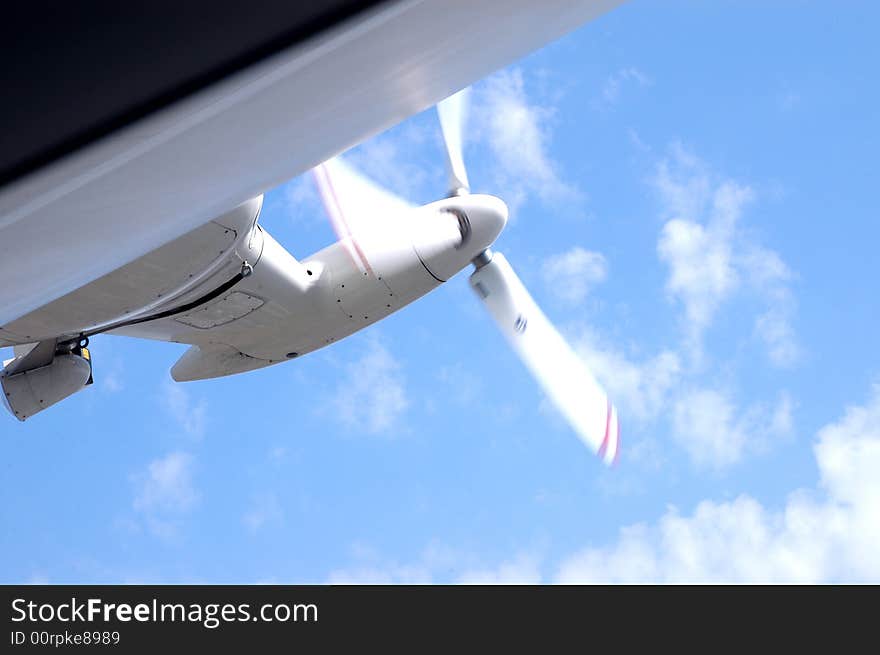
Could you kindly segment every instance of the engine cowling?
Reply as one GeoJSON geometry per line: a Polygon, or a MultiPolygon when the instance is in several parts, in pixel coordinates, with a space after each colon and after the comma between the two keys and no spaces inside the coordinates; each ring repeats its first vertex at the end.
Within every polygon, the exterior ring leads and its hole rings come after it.
{"type": "Polygon", "coordinates": [[[23,421],[81,390],[92,382],[92,366],[88,350],[84,348],[76,353],[56,355],[50,364],[26,371],[10,374],[11,364],[4,368],[0,375],[0,383],[4,405],[18,420],[23,421]]]}

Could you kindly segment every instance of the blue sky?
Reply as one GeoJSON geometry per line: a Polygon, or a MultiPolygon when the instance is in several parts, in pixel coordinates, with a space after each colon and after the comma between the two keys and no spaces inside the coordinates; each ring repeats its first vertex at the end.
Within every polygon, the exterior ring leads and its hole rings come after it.
{"type": "MultiPolygon", "coordinates": [[[[468,288],[465,273],[378,326],[295,362],[227,379],[176,386],[167,374],[181,347],[105,336],[93,340],[97,385],[22,425],[1,416],[0,580],[7,582],[139,582],[778,581],[880,581],[880,365],[875,251],[880,238],[877,216],[877,8],[868,2],[651,2],[635,0],[476,85],[467,154],[473,190],[497,194],[511,205],[512,218],[498,244],[550,317],[561,327],[612,394],[620,410],[623,450],[618,467],[605,470],[548,405],[468,288]]],[[[444,194],[443,158],[435,113],[429,110],[357,148],[346,157],[368,175],[413,201],[428,202],[444,194]]],[[[334,240],[306,175],[268,193],[261,223],[300,258],[334,240]]]]}

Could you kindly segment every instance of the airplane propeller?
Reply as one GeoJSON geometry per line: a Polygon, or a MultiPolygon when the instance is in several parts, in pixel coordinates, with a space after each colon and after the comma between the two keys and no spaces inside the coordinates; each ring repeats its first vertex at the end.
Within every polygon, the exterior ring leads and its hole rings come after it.
{"type": "Polygon", "coordinates": [[[619,428],[616,408],[589,370],[535,302],[503,254],[486,252],[474,262],[476,269],[470,276],[470,285],[489,312],[499,329],[550,399],[584,443],[609,465],[616,461],[619,448],[619,428]]]}
{"type": "MultiPolygon", "coordinates": [[[[619,451],[619,427],[617,411],[604,390],[581,359],[561,335],[534,300],[503,254],[486,249],[471,260],[475,269],[469,279],[472,288],[489,313],[508,342],[558,410],[563,415],[582,441],[608,465],[616,462],[619,451]]],[[[344,242],[357,231],[365,237],[383,232],[388,236],[392,230],[382,224],[401,214],[394,207],[403,204],[335,160],[330,160],[316,171],[319,188],[335,225],[339,223],[332,208],[347,204],[345,229],[336,228],[344,242]],[[332,171],[336,171],[336,179],[347,181],[348,197],[334,189],[330,179],[332,171]],[[357,198],[368,195],[375,198],[370,212],[363,210],[368,205],[357,198]],[[375,207],[387,207],[386,211],[375,212],[375,207]]],[[[470,188],[463,153],[463,148],[469,101],[469,89],[464,89],[436,105],[446,150],[450,198],[470,196],[470,188]]]]}
{"type": "MultiPolygon", "coordinates": [[[[558,409],[562,413],[581,439],[609,465],[617,459],[619,444],[619,427],[616,409],[590,371],[538,306],[504,256],[487,249],[473,260],[475,270],[470,277],[470,284],[514,350],[558,409]]],[[[437,109],[446,149],[451,196],[469,194],[469,183],[463,155],[463,141],[468,111],[469,89],[465,89],[438,103],[437,109]]]]}
{"type": "Polygon", "coordinates": [[[437,105],[437,109],[447,157],[447,167],[449,178],[450,197],[469,193],[470,188],[463,157],[463,140],[469,104],[470,88],[466,88],[447,98],[437,105]]]}

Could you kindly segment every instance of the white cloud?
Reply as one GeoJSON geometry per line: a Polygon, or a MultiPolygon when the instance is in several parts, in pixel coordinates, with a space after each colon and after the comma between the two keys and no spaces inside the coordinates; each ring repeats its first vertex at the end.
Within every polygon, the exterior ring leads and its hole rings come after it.
{"type": "Polygon", "coordinates": [[[712,389],[697,389],[683,392],[678,396],[673,409],[673,439],[682,446],[696,466],[720,469],[739,462],[746,452],[760,452],[767,449],[771,440],[788,434],[792,431],[791,402],[787,393],[782,393],[776,407],[768,408],[762,404],[753,405],[743,412],[739,411],[729,393],[712,389]]]}
{"type": "MultiPolygon", "coordinates": [[[[514,214],[526,199],[536,197],[547,204],[566,204],[569,213],[580,213],[575,206],[582,201],[582,193],[563,179],[549,151],[554,110],[529,96],[521,69],[498,72],[474,88],[464,145],[466,149],[478,145],[487,146],[493,160],[491,166],[493,178],[479,185],[504,198],[514,214]]],[[[393,128],[361,144],[344,154],[346,161],[364,176],[394,194],[413,202],[426,202],[438,199],[447,192],[439,122],[432,111],[393,128]],[[426,154],[425,145],[432,139],[436,139],[438,150],[426,154]]],[[[310,226],[313,217],[324,213],[310,175],[305,175],[288,182],[284,189],[284,201],[287,211],[296,222],[310,226]]],[[[465,153],[466,161],[473,159],[465,153]]]]}
{"type": "Polygon", "coordinates": [[[602,99],[606,105],[610,105],[614,104],[619,100],[622,88],[629,84],[634,84],[641,87],[651,85],[651,80],[647,75],[635,67],[629,67],[620,69],[608,77],[602,89],[602,99]]]}
{"type": "Polygon", "coordinates": [[[134,477],[137,489],[133,504],[135,510],[146,513],[156,512],[178,514],[186,512],[194,507],[199,497],[193,485],[192,476],[193,459],[191,455],[176,450],[163,457],[150,462],[145,472],[134,477]]]}
{"type": "Polygon", "coordinates": [[[478,567],[468,568],[460,574],[456,573],[470,558],[459,553],[455,554],[451,553],[439,560],[425,553],[413,564],[377,561],[362,564],[349,568],[332,571],[326,580],[326,584],[361,585],[388,584],[429,584],[441,582],[468,585],[539,584],[542,578],[539,558],[526,553],[521,553],[510,560],[493,567],[478,567]]]}
{"type": "Polygon", "coordinates": [[[776,406],[773,410],[769,427],[770,433],[776,435],[787,436],[792,434],[794,428],[793,421],[793,415],[794,403],[786,390],[780,393],[776,406]]]}
{"type": "MultiPolygon", "coordinates": [[[[699,468],[720,469],[740,462],[745,455],[764,452],[792,429],[792,402],[784,392],[775,406],[760,402],[740,407],[733,393],[736,380],[727,380],[728,389],[718,389],[718,373],[704,355],[704,332],[717,318],[723,305],[738,291],[746,291],[765,308],[746,318],[764,345],[771,363],[779,366],[795,363],[799,352],[790,320],[794,310],[794,298],[789,286],[793,276],[779,254],[757,243],[751,233],[741,226],[742,215],[755,196],[749,187],[711,173],[705,164],[678,144],[672,145],[669,156],[659,162],[651,182],[660,197],[664,224],[657,245],[659,257],[670,269],[665,284],[668,295],[683,308],[684,340],[674,348],[662,347],[653,354],[636,356],[602,340],[594,330],[575,325],[571,342],[616,403],[624,420],[639,423],[635,440],[628,440],[627,455],[642,454],[656,466],[656,454],[665,448],[652,436],[638,433],[638,428],[657,427],[668,419],[672,438],[699,468]]],[[[589,257],[575,249],[545,268],[546,277],[579,279],[578,269],[591,270],[589,257]]],[[[594,266],[593,280],[608,274],[604,263],[594,266]]],[[[570,297],[581,297],[586,289],[574,287],[570,297]]],[[[572,285],[559,284],[564,290],[572,285]]]]}
{"type": "Polygon", "coordinates": [[[683,447],[697,466],[710,466],[721,467],[738,461],[748,436],[742,425],[734,418],[735,409],[731,401],[725,394],[712,390],[699,390],[691,393],[685,393],[676,402],[673,414],[673,439],[683,447]]]}
{"type": "Polygon", "coordinates": [[[655,356],[637,362],[609,345],[601,342],[593,331],[581,328],[573,340],[574,348],[608,391],[622,415],[644,422],[653,420],[668,407],[670,395],[678,384],[682,375],[682,368],[679,356],[671,350],[664,350],[655,356]]]}
{"type": "Polygon", "coordinates": [[[423,550],[413,563],[402,563],[384,558],[370,548],[356,545],[353,553],[356,563],[351,567],[332,571],[325,582],[331,584],[428,584],[441,582],[470,585],[485,584],[535,584],[541,582],[540,559],[534,553],[522,552],[494,566],[482,566],[473,555],[433,544],[423,550]]]}
{"type": "Polygon", "coordinates": [[[298,228],[309,228],[327,221],[325,210],[322,205],[321,200],[311,173],[307,173],[291,180],[284,185],[282,191],[282,201],[286,213],[298,228]]]}
{"type": "Polygon", "coordinates": [[[163,403],[166,409],[184,432],[193,437],[200,438],[204,436],[205,432],[207,406],[205,400],[193,401],[189,393],[181,384],[170,381],[166,381],[163,387],[163,403]]]}
{"type": "Polygon", "coordinates": [[[607,263],[605,257],[600,253],[587,250],[579,246],[575,246],[569,250],[547,258],[542,265],[542,271],[545,283],[554,295],[568,304],[577,305],[585,299],[593,287],[605,280],[607,273],[607,263]]]}
{"type": "MultiPolygon", "coordinates": [[[[646,426],[658,426],[666,417],[670,419],[672,440],[683,449],[698,468],[719,470],[740,462],[746,454],[766,453],[780,438],[790,435],[793,429],[794,404],[786,391],[781,392],[775,403],[754,403],[744,408],[738,406],[731,391],[698,385],[700,378],[683,367],[680,356],[676,352],[666,349],[655,355],[639,359],[633,358],[604,342],[590,329],[582,327],[573,331],[572,343],[575,349],[606,389],[626,420],[646,426]]],[[[656,442],[627,439],[627,456],[631,462],[644,449],[650,460],[656,460],[656,442]]]]}
{"type": "Polygon", "coordinates": [[[819,430],[814,449],[820,477],[818,489],[793,491],[781,511],[770,510],[746,494],[730,502],[702,501],[689,517],[672,508],[654,525],[639,524],[622,529],[616,543],[605,547],[589,547],[564,560],[555,579],[563,583],[600,582],[880,582],[880,475],[880,386],[876,386],[867,405],[847,409],[842,419],[819,430]]]}
{"type": "Polygon", "coordinates": [[[442,156],[435,156],[424,162],[424,145],[431,137],[439,132],[439,123],[434,114],[406,122],[361,144],[346,155],[346,161],[367,177],[396,195],[414,202],[419,199],[435,200],[445,195],[445,170],[442,156]]]}
{"type": "Polygon", "coordinates": [[[711,232],[703,226],[693,222],[674,218],[664,226],[658,244],[658,252],[661,259],[670,266],[670,274],[665,287],[669,292],[684,302],[687,320],[697,329],[703,329],[710,321],[719,305],[736,284],[736,273],[732,266],[729,239],[726,235],[711,232]]]}
{"type": "Polygon", "coordinates": [[[448,561],[448,556],[445,551],[439,551],[433,546],[426,548],[420,555],[414,564],[403,564],[383,558],[371,548],[362,544],[355,544],[352,549],[356,563],[350,567],[331,571],[325,582],[329,584],[351,585],[360,584],[431,584],[434,578],[432,571],[440,566],[441,560],[448,561]]]}
{"type": "MultiPolygon", "coordinates": [[[[471,584],[542,583],[542,568],[553,568],[552,581],[563,584],[604,583],[775,583],[880,582],[880,471],[880,387],[878,383],[864,406],[848,407],[840,419],[818,430],[813,449],[820,477],[816,488],[794,490],[780,509],[769,508],[745,493],[728,502],[703,500],[688,515],[671,506],[655,523],[640,523],[621,528],[616,541],[604,546],[591,545],[564,557],[556,564],[544,562],[533,552],[523,552],[496,566],[475,566],[472,556],[435,545],[426,551],[411,565],[383,561],[371,551],[358,556],[369,563],[330,574],[330,583],[404,583],[441,581],[471,584]]],[[[777,409],[791,403],[783,393],[777,409]]],[[[717,414],[732,414],[720,409],[717,414]]]]}
{"type": "Polygon", "coordinates": [[[673,218],[691,218],[702,216],[711,197],[713,184],[706,166],[703,162],[678,142],[673,142],[669,149],[669,156],[659,161],[656,166],[656,172],[649,182],[659,194],[664,221],[673,218]]]}
{"type": "Polygon", "coordinates": [[[345,376],[331,397],[326,408],[334,418],[340,421],[351,430],[373,434],[387,434],[400,429],[400,422],[410,404],[406,391],[405,383],[400,364],[376,337],[365,340],[366,348],[361,358],[345,364],[345,376]]]}
{"type": "MultiPolygon", "coordinates": [[[[854,507],[880,510],[880,478],[877,474],[880,469],[880,384],[874,384],[870,401],[863,406],[849,406],[842,419],[836,423],[826,426],[819,432],[818,441],[814,448],[820,472],[821,483],[831,498],[854,507]]],[[[880,537],[880,522],[875,522],[871,535],[880,537]]],[[[880,553],[880,539],[877,539],[873,553],[875,559],[880,553]]],[[[880,515],[876,510],[873,518],[880,515]]]]}
{"type": "Polygon", "coordinates": [[[794,276],[790,270],[777,253],[758,246],[754,246],[743,255],[744,266],[750,273],[750,280],[753,287],[767,302],[767,309],[755,319],[754,328],[757,335],[764,343],[771,363],[780,367],[787,367],[797,363],[800,357],[800,348],[791,321],[796,309],[794,297],[789,285],[794,276]]]}
{"type": "Polygon", "coordinates": [[[795,334],[790,322],[789,313],[784,307],[774,307],[757,317],[755,323],[755,331],[765,344],[770,359],[773,364],[780,367],[789,367],[800,359],[800,351],[795,334]]]}
{"type": "Polygon", "coordinates": [[[578,203],[582,194],[561,179],[557,165],[548,154],[549,133],[548,124],[553,115],[553,109],[534,103],[527,95],[521,69],[513,69],[496,73],[475,89],[472,114],[474,118],[472,134],[489,145],[495,160],[494,168],[496,175],[494,192],[503,197],[513,210],[531,196],[536,196],[546,203],[578,203]]]}
{"type": "Polygon", "coordinates": [[[668,265],[670,270],[666,285],[667,293],[684,304],[688,336],[693,347],[699,349],[703,331],[711,322],[720,306],[738,285],[739,273],[734,263],[733,244],[736,225],[745,204],[752,199],[752,191],[727,181],[715,191],[708,220],[705,224],[686,218],[673,218],[664,225],[658,243],[659,258],[668,265]]]}
{"type": "Polygon", "coordinates": [[[489,569],[474,569],[465,572],[455,581],[459,584],[472,585],[504,585],[527,584],[540,584],[542,580],[539,558],[527,553],[521,553],[513,559],[502,563],[497,567],[489,569]]]}
{"type": "Polygon", "coordinates": [[[791,322],[794,311],[794,300],[789,285],[792,275],[778,253],[758,244],[740,225],[744,210],[756,199],[752,187],[712,175],[703,162],[678,144],[673,144],[669,157],[659,162],[652,183],[660,198],[665,222],[657,245],[658,257],[670,268],[665,290],[673,300],[681,303],[684,309],[683,323],[688,351],[695,363],[702,362],[704,332],[713,322],[719,310],[744,283],[766,304],[767,310],[755,319],[755,333],[764,342],[771,362],[780,366],[791,365],[798,359],[799,351],[791,322]]]}
{"type": "Polygon", "coordinates": [[[402,566],[364,566],[348,570],[340,570],[331,572],[327,579],[325,584],[338,585],[376,585],[399,584],[432,584],[432,571],[420,566],[402,566]]]}

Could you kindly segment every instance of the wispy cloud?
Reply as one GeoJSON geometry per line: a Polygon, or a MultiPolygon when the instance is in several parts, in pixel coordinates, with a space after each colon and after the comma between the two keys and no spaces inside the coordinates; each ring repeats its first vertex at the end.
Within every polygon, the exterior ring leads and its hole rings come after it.
{"type": "Polygon", "coordinates": [[[661,412],[668,408],[670,396],[680,382],[683,372],[679,355],[671,350],[664,350],[656,355],[638,359],[632,357],[600,339],[594,331],[581,326],[574,334],[573,343],[576,350],[615,400],[620,411],[630,418],[644,422],[654,421],[661,412]]]}
{"type": "Polygon", "coordinates": [[[702,361],[704,332],[713,322],[721,307],[743,286],[765,301],[768,310],[755,320],[755,332],[766,345],[771,363],[788,366],[796,361],[799,352],[791,322],[795,301],[788,285],[792,275],[778,253],[757,243],[740,225],[744,212],[756,198],[752,187],[713,174],[702,161],[679,144],[673,144],[669,156],[658,163],[652,183],[661,201],[661,211],[665,221],[657,245],[658,256],[669,268],[666,290],[672,300],[680,303],[685,311],[682,319],[688,351],[695,363],[702,361]]]}
{"type": "Polygon", "coordinates": [[[149,530],[161,538],[172,538],[176,535],[180,520],[198,504],[200,497],[193,482],[193,458],[189,453],[174,451],[165,456],[151,461],[144,470],[131,477],[136,491],[131,505],[135,511],[144,521],[149,530]]]}
{"type": "Polygon", "coordinates": [[[570,305],[577,305],[583,302],[593,287],[605,280],[608,266],[605,257],[600,253],[587,250],[578,245],[566,251],[546,258],[542,265],[542,273],[546,285],[553,295],[563,302],[570,305]]]}
{"type": "Polygon", "coordinates": [[[606,547],[589,547],[568,558],[560,568],[556,580],[563,583],[604,582],[790,582],[806,583],[880,581],[880,525],[875,518],[880,514],[880,478],[875,474],[880,464],[880,386],[875,386],[866,405],[849,408],[839,420],[820,429],[813,447],[820,478],[817,489],[793,491],[781,511],[772,510],[746,494],[730,502],[702,501],[690,515],[684,515],[672,507],[655,525],[639,524],[622,529],[617,542],[606,547]]]}
{"type": "MultiPolygon", "coordinates": [[[[540,550],[524,551],[495,565],[475,564],[474,556],[434,545],[409,564],[385,560],[372,551],[359,554],[356,566],[331,572],[327,582],[349,584],[456,582],[467,584],[488,584],[553,582],[565,584],[600,583],[811,583],[880,581],[880,522],[880,478],[875,474],[880,466],[880,385],[875,385],[866,405],[849,407],[839,419],[818,430],[813,449],[820,476],[816,488],[794,490],[780,509],[770,508],[745,493],[726,503],[708,499],[699,502],[689,515],[672,506],[655,522],[638,523],[621,528],[615,541],[605,546],[590,545],[550,562],[539,556],[540,550]],[[547,578],[542,570],[555,571],[547,578]]],[[[724,415],[726,410],[713,411],[713,415],[724,415]]]]}
{"type": "MultiPolygon", "coordinates": [[[[680,144],[672,144],[669,155],[658,162],[649,183],[659,196],[663,225],[657,243],[658,258],[669,269],[664,288],[675,306],[681,308],[680,324],[683,336],[680,342],[658,348],[653,355],[608,343],[590,324],[588,317],[575,318],[567,331],[576,349],[610,394],[629,426],[635,424],[635,440],[628,431],[626,455],[649,454],[644,464],[657,465],[656,453],[669,447],[657,441],[659,435],[668,435],[698,469],[719,470],[735,465],[748,456],[765,452],[793,429],[793,402],[784,391],[777,402],[743,403],[738,396],[736,379],[706,355],[705,334],[736,292],[760,307],[751,317],[741,312],[738,319],[752,321],[754,334],[764,346],[772,365],[790,365],[797,360],[799,350],[790,321],[796,304],[789,284],[794,277],[778,253],[760,244],[742,224],[745,211],[754,200],[754,191],[748,186],[712,172],[706,164],[680,144]]],[[[603,260],[580,253],[560,258],[551,269],[563,281],[566,272],[574,280],[591,279],[589,273],[576,274],[579,268],[590,271],[590,259],[597,263],[592,280],[602,278],[608,273],[603,260]]],[[[586,290],[567,284],[572,300],[582,297],[586,290]]]]}
{"type": "Polygon", "coordinates": [[[789,285],[794,276],[788,267],[774,251],[758,246],[754,246],[743,254],[743,265],[750,273],[750,281],[754,290],[764,298],[767,304],[767,309],[756,318],[754,324],[755,333],[764,342],[770,362],[779,367],[789,367],[797,363],[801,355],[801,350],[792,324],[792,320],[796,310],[796,301],[789,285]]]}
{"type": "MultiPolygon", "coordinates": [[[[572,341],[578,353],[606,388],[624,417],[643,428],[663,426],[669,418],[672,441],[683,449],[693,463],[700,469],[720,470],[738,463],[748,454],[758,454],[768,452],[778,440],[792,433],[794,403],[787,391],[780,392],[776,403],[756,402],[744,407],[739,406],[732,390],[706,386],[703,375],[696,375],[684,366],[680,354],[667,348],[652,356],[635,358],[603,341],[590,329],[581,327],[572,332],[572,341]]],[[[628,440],[627,456],[631,457],[648,448],[652,460],[656,459],[654,444],[639,440],[628,440]]]]}
{"type": "Polygon", "coordinates": [[[543,581],[540,566],[540,559],[531,553],[521,553],[511,559],[491,568],[475,569],[466,571],[455,580],[456,584],[475,585],[505,585],[528,584],[539,584],[543,581]]]}
{"type": "Polygon", "coordinates": [[[759,452],[768,450],[769,442],[790,434],[792,428],[791,401],[787,393],[782,393],[775,408],[759,402],[743,411],[738,409],[730,393],[721,390],[704,388],[685,391],[678,396],[673,409],[673,439],[680,444],[698,467],[719,469],[738,463],[746,452],[759,452]]]}
{"type": "Polygon", "coordinates": [[[205,433],[206,425],[207,405],[204,399],[194,400],[189,392],[181,384],[166,380],[162,388],[162,401],[166,410],[172,418],[187,435],[197,438],[202,438],[205,433]]]}
{"type": "Polygon", "coordinates": [[[326,584],[337,585],[377,585],[400,584],[431,584],[433,580],[431,572],[427,569],[419,566],[396,565],[372,566],[366,565],[350,569],[342,569],[331,572],[327,577],[326,584]]]}
{"type": "Polygon", "coordinates": [[[353,566],[332,571],[327,578],[328,584],[428,584],[432,583],[473,584],[535,584],[541,582],[540,559],[535,552],[523,551],[511,558],[492,565],[483,564],[471,553],[449,548],[435,543],[427,547],[411,562],[403,563],[385,558],[371,549],[362,546],[354,549],[356,562],[353,566]]]}
{"type": "Polygon", "coordinates": [[[552,108],[538,103],[527,94],[523,72],[518,69],[508,69],[492,76],[474,90],[473,135],[488,145],[494,157],[495,185],[493,192],[502,197],[514,210],[532,195],[549,204],[576,204],[582,201],[582,193],[561,178],[558,165],[549,154],[550,126],[554,113],[552,108]]]}
{"type": "Polygon", "coordinates": [[[675,178],[670,173],[668,160],[661,163],[654,183],[667,205],[666,211],[675,215],[664,224],[657,246],[660,259],[670,267],[665,289],[670,296],[683,304],[690,348],[701,355],[703,332],[711,323],[721,305],[738,286],[740,272],[734,261],[734,240],[737,224],[745,207],[754,197],[751,189],[728,180],[713,188],[710,184],[706,173],[689,158],[685,159],[679,151],[675,151],[678,165],[684,168],[679,173],[688,179],[675,178]]]}
{"type": "MultiPolygon", "coordinates": [[[[522,70],[514,69],[497,73],[475,87],[464,141],[466,161],[473,163],[473,154],[489,154],[491,161],[492,179],[471,181],[504,199],[514,212],[530,197],[552,205],[564,204],[570,213],[580,213],[576,206],[583,201],[583,193],[564,179],[550,153],[554,112],[550,104],[542,102],[537,92],[529,94],[522,70]],[[473,153],[472,148],[486,148],[482,153],[473,153]]],[[[368,179],[413,203],[431,202],[448,192],[441,134],[435,112],[431,110],[383,133],[344,153],[346,161],[368,179]]],[[[322,216],[321,205],[308,174],[287,183],[283,190],[288,213],[298,223],[308,224],[316,216],[322,216]]]]}
{"type": "Polygon", "coordinates": [[[773,411],[769,425],[769,431],[772,435],[789,436],[793,433],[794,429],[793,412],[795,407],[795,403],[788,391],[782,391],[779,396],[773,411]]]}
{"type": "Polygon", "coordinates": [[[151,461],[144,472],[134,477],[137,489],[133,504],[134,509],[141,512],[165,512],[178,513],[185,512],[193,508],[199,498],[192,481],[193,458],[190,454],[175,450],[164,457],[151,461]]]}
{"type": "Polygon", "coordinates": [[[340,422],[349,430],[353,432],[391,436],[400,432],[402,419],[410,404],[401,365],[377,337],[364,338],[365,347],[361,356],[344,365],[345,374],[323,409],[327,413],[340,422]]]}
{"type": "Polygon", "coordinates": [[[439,147],[439,124],[434,112],[431,111],[371,139],[346,154],[346,160],[365,176],[395,194],[411,202],[436,200],[446,194],[444,159],[439,150],[428,149],[424,146],[434,141],[439,147]],[[432,155],[426,158],[425,153],[432,155]]]}
{"type": "Polygon", "coordinates": [[[333,570],[327,576],[326,583],[351,585],[366,584],[431,584],[434,580],[433,570],[436,564],[436,548],[430,547],[424,550],[414,563],[406,564],[385,558],[371,548],[357,543],[352,549],[355,562],[350,566],[333,570]]]}
{"type": "Polygon", "coordinates": [[[291,180],[283,186],[281,198],[285,213],[296,227],[300,229],[315,227],[328,221],[311,173],[309,172],[291,180]]]}
{"type": "Polygon", "coordinates": [[[620,69],[608,76],[602,88],[601,95],[602,102],[605,106],[616,104],[620,99],[623,88],[629,85],[642,87],[651,85],[652,81],[646,74],[634,66],[620,69]]]}

